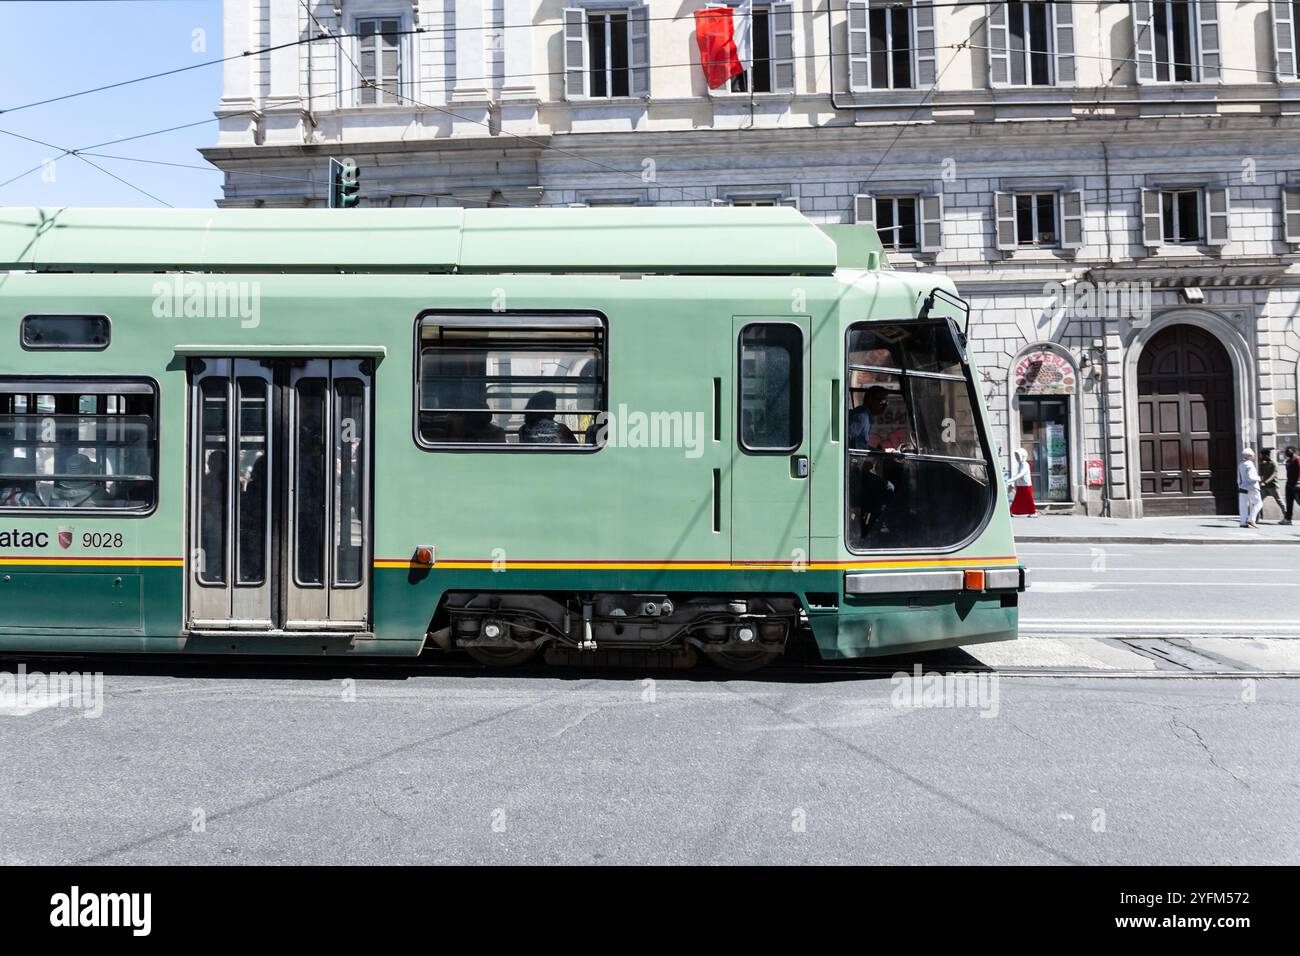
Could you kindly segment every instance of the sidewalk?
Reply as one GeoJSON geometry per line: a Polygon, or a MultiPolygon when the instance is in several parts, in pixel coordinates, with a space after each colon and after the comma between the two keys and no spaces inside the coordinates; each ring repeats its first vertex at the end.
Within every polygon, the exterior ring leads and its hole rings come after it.
{"type": "Polygon", "coordinates": [[[1293,526],[1279,526],[1276,518],[1256,529],[1241,528],[1235,516],[1214,516],[1210,515],[1122,519],[1067,515],[1040,515],[1034,518],[1012,517],[1013,531],[1018,543],[1073,543],[1150,544],[1164,543],[1183,544],[1300,544],[1300,518],[1293,526]]]}

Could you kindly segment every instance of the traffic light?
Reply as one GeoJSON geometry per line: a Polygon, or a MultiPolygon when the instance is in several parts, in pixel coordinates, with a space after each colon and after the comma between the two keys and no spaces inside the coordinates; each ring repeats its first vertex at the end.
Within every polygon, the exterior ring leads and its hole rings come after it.
{"type": "Polygon", "coordinates": [[[347,158],[341,160],[330,158],[330,183],[329,208],[353,208],[359,204],[360,168],[353,159],[347,158]]]}

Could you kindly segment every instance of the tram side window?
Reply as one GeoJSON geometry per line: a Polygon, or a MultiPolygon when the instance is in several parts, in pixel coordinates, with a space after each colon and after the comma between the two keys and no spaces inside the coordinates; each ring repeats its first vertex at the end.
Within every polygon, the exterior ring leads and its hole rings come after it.
{"type": "Polygon", "coordinates": [[[979,429],[977,403],[947,322],[906,323],[860,323],[849,328],[847,351],[847,433],[848,457],[847,540],[851,550],[941,548],[959,544],[982,526],[993,500],[989,454],[979,429]]]}
{"type": "Polygon", "coordinates": [[[80,379],[21,380],[0,378],[0,510],[26,509],[52,511],[99,509],[135,513],[151,511],[156,499],[156,395],[152,384],[135,381],[80,379]]]}
{"type": "Polygon", "coordinates": [[[583,449],[597,446],[606,407],[605,332],[601,318],[582,315],[521,315],[505,313],[491,316],[438,316],[421,319],[418,394],[418,434],[423,445],[449,447],[583,449]]]}
{"type": "Polygon", "coordinates": [[[747,452],[790,452],[802,445],[802,374],[803,348],[802,333],[799,327],[788,323],[753,323],[742,328],[739,339],[739,430],[741,447],[747,452]]]}

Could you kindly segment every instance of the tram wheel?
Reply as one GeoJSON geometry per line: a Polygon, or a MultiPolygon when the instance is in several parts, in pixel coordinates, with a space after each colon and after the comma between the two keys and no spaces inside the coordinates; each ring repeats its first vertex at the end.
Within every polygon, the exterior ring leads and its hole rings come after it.
{"type": "Polygon", "coordinates": [[[713,663],[725,669],[740,672],[746,672],[755,671],[771,663],[780,656],[780,652],[767,651],[756,649],[752,650],[705,650],[704,652],[713,663]]]}
{"type": "Polygon", "coordinates": [[[537,651],[537,647],[493,647],[472,646],[463,648],[473,660],[480,664],[491,667],[508,667],[521,665],[534,656],[537,651]]]}

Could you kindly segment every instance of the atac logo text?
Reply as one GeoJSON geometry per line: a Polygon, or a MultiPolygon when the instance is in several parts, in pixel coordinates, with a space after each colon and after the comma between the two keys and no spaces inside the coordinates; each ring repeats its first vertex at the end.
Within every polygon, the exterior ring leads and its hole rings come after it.
{"type": "Polygon", "coordinates": [[[43,549],[49,546],[50,540],[48,532],[40,532],[20,531],[16,529],[0,529],[0,548],[19,548],[28,549],[39,548],[43,549]]]}

